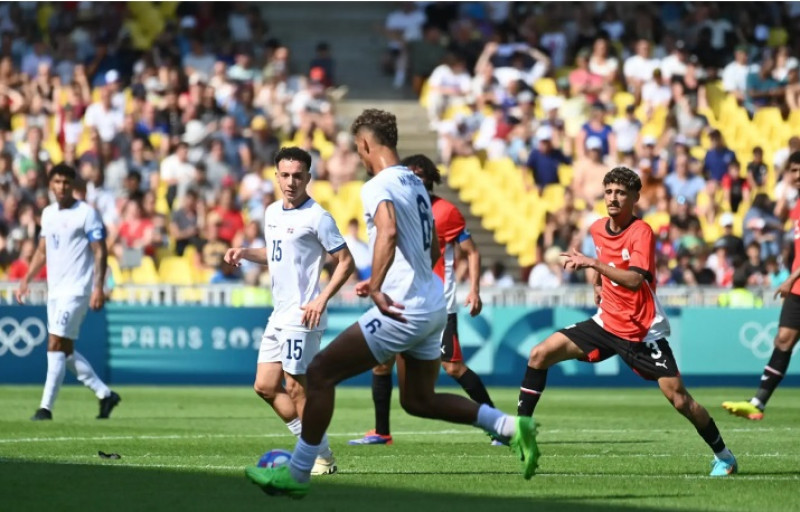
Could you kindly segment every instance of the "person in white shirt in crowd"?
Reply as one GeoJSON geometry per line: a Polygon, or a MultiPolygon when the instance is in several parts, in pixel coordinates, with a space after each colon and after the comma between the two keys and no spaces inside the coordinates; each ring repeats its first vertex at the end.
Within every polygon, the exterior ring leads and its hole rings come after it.
{"type": "Polygon", "coordinates": [[[665,57],[661,62],[661,66],[660,68],[663,79],[668,82],[672,80],[675,77],[681,77],[685,74],[689,55],[684,41],[679,40],[676,41],[673,49],[669,56],[665,57]]]}
{"type": "Polygon", "coordinates": [[[641,39],[637,41],[635,48],[635,54],[625,60],[623,71],[624,77],[629,91],[636,96],[640,95],[643,85],[652,79],[654,71],[660,67],[661,62],[657,59],[651,58],[651,43],[645,39],[641,39]]]}
{"type": "Polygon", "coordinates": [[[480,287],[492,287],[501,289],[510,288],[515,285],[513,277],[508,274],[504,264],[499,260],[494,262],[490,268],[487,268],[481,276],[480,287]]]}
{"type": "Polygon", "coordinates": [[[598,75],[606,79],[609,83],[613,83],[617,81],[619,70],[619,62],[616,57],[612,56],[610,53],[609,43],[607,39],[603,37],[599,37],[594,42],[591,55],[588,62],[589,70],[593,74],[598,75]]]}
{"type": "Polygon", "coordinates": [[[214,55],[206,51],[201,38],[197,37],[191,40],[190,45],[190,52],[183,56],[182,65],[187,76],[191,76],[193,72],[201,74],[206,80],[212,76],[216,59],[214,55]]]}
{"type": "Polygon", "coordinates": [[[463,104],[464,98],[470,93],[471,85],[471,78],[467,70],[464,59],[454,54],[448,54],[445,58],[443,63],[435,68],[428,79],[429,90],[428,101],[428,114],[432,129],[436,129],[436,125],[440,120],[448,106],[463,104]]]}
{"type": "Polygon", "coordinates": [[[634,152],[637,140],[643,124],[635,117],[635,105],[631,104],[626,107],[624,116],[615,120],[611,126],[616,136],[617,146],[617,152],[624,154],[634,152]]]}
{"type": "Polygon", "coordinates": [[[643,85],[641,93],[641,99],[646,108],[649,110],[664,106],[668,106],[672,99],[672,89],[670,85],[663,76],[661,70],[657,69],[653,71],[652,79],[643,85]]]}
{"type": "Polygon", "coordinates": [[[168,202],[172,204],[179,191],[184,191],[186,187],[193,179],[195,175],[195,167],[188,161],[188,153],[189,147],[186,142],[180,141],[174,152],[163,160],[160,167],[159,178],[168,186],[168,202]]]}
{"type": "Polygon", "coordinates": [[[398,89],[404,87],[408,66],[408,57],[407,42],[422,40],[422,28],[427,19],[423,11],[418,9],[414,2],[403,2],[401,8],[390,13],[386,20],[384,30],[388,40],[388,54],[384,61],[384,68],[394,74],[393,86],[398,89]]]}
{"type": "Polygon", "coordinates": [[[722,87],[725,92],[733,95],[740,104],[744,101],[747,87],[747,79],[752,67],[748,62],[748,47],[745,45],[738,45],[735,50],[734,56],[734,60],[723,69],[721,77],[722,81],[722,87]]]}
{"type": "Polygon", "coordinates": [[[88,127],[97,129],[101,139],[105,142],[111,142],[123,126],[124,118],[124,110],[114,106],[112,102],[112,90],[107,87],[102,87],[99,89],[100,101],[93,103],[87,108],[84,119],[84,123],[88,127]]]}
{"type": "Polygon", "coordinates": [[[536,264],[531,271],[528,280],[528,286],[533,289],[548,290],[558,289],[563,283],[563,275],[560,261],[561,247],[554,246],[547,249],[544,254],[542,261],[536,264]]]}
{"type": "Polygon", "coordinates": [[[22,304],[27,294],[29,281],[37,275],[43,266],[47,264],[48,298],[48,331],[47,374],[40,407],[31,419],[35,421],[52,420],[52,410],[67,369],[76,376],[79,381],[92,390],[100,401],[99,419],[106,419],[122,399],[96,375],[91,365],[74,347],[74,342],[78,337],[81,325],[89,308],[97,311],[103,307],[105,299],[103,286],[106,272],[106,231],[98,212],[86,203],[73,197],[73,185],[77,177],[74,168],[59,163],[48,174],[50,190],[57,201],[42,211],[40,240],[26,276],[22,280],[15,294],[18,302],[22,304]]]}

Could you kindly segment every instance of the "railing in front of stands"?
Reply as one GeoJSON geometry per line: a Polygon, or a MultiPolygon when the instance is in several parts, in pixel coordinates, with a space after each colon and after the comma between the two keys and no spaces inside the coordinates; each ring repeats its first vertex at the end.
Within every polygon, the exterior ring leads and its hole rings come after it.
{"type": "MultiPolygon", "coordinates": [[[[245,306],[270,305],[262,302],[256,303],[235,298],[244,285],[219,285],[179,286],[170,285],[142,286],[127,285],[118,287],[113,291],[112,301],[117,303],[161,305],[169,306],[198,304],[209,306],[245,306]]],[[[498,306],[564,307],[594,307],[594,291],[590,286],[573,285],[551,290],[535,290],[522,286],[507,288],[484,287],[480,295],[485,305],[498,306]]],[[[657,296],[664,307],[713,307],[718,305],[718,297],[728,289],[712,287],[660,287],[657,296]]],[[[352,286],[345,286],[329,305],[346,306],[367,306],[372,302],[356,296],[352,286]]],[[[9,282],[0,282],[0,305],[17,304],[14,295],[19,283],[9,282]]],[[[29,288],[30,292],[26,304],[46,304],[47,290],[43,283],[33,283],[29,288]]],[[[774,299],[774,290],[753,289],[754,294],[762,299],[765,307],[780,305],[781,299],[774,299]]],[[[468,290],[464,287],[458,290],[457,294],[462,303],[468,290]]]]}

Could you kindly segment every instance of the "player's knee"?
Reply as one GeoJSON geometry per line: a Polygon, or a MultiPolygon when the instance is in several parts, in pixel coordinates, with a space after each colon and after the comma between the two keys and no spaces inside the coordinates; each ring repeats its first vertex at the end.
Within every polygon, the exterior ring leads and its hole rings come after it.
{"type": "Polygon", "coordinates": [[[691,396],[687,393],[683,392],[675,392],[668,397],[672,404],[675,409],[682,413],[688,413],[691,407],[692,400],[691,396]]]}
{"type": "Polygon", "coordinates": [[[426,401],[417,396],[401,396],[400,401],[403,409],[410,415],[421,417],[427,417],[431,415],[429,409],[426,405],[426,401]]]}
{"type": "Polygon", "coordinates": [[[328,369],[330,366],[325,364],[323,358],[318,355],[312,361],[309,365],[306,372],[306,385],[307,389],[318,389],[331,388],[336,385],[335,378],[328,369]]]}
{"type": "Polygon", "coordinates": [[[382,376],[391,375],[393,366],[393,360],[392,362],[381,364],[373,368],[372,373],[378,376],[382,376]]]}
{"type": "Polygon", "coordinates": [[[287,378],[285,387],[288,394],[293,400],[304,396],[304,388],[302,384],[296,380],[287,378]]]}
{"type": "Polygon", "coordinates": [[[442,366],[447,374],[451,377],[457,379],[461,377],[466,371],[466,366],[461,362],[442,362],[442,366]]]}
{"type": "Polygon", "coordinates": [[[794,344],[798,341],[793,330],[780,329],[774,341],[775,347],[782,351],[787,351],[793,348],[794,344]]]}
{"type": "Polygon", "coordinates": [[[278,386],[271,384],[256,381],[254,384],[254,390],[256,394],[266,401],[270,402],[274,400],[277,395],[278,391],[278,386]]]}
{"type": "Polygon", "coordinates": [[[537,345],[532,349],[530,353],[528,362],[528,366],[535,369],[546,369],[547,358],[547,354],[545,350],[540,346],[542,345],[537,345]]]}

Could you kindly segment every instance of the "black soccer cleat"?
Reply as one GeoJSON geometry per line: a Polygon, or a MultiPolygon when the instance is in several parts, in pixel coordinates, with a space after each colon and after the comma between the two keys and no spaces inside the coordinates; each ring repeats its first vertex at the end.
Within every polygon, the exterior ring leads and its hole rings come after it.
{"type": "Polygon", "coordinates": [[[30,419],[33,421],[52,420],[52,414],[50,410],[43,408],[39,408],[35,413],[30,419]]]}
{"type": "Polygon", "coordinates": [[[109,418],[111,412],[121,401],[121,397],[115,392],[111,391],[111,393],[109,396],[102,399],[99,402],[100,407],[99,412],[97,419],[105,419],[109,418]]]}

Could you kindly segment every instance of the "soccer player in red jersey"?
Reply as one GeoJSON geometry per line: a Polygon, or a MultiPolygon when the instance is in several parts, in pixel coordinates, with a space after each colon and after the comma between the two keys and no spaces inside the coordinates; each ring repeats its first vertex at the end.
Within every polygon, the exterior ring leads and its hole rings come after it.
{"type": "Polygon", "coordinates": [[[565,268],[572,269],[592,268],[596,273],[594,297],[599,311],[590,319],[557,331],[531,350],[527,370],[520,389],[518,412],[520,416],[531,415],[545,387],[548,368],[561,361],[575,359],[596,363],[617,355],[635,372],[645,379],[657,381],[661,390],[677,411],[689,419],[715,454],[711,476],[725,476],[738,472],[737,461],[725,444],[715,423],[705,408],[693,399],[685,387],[666,337],[670,334],[669,323],[655,295],[655,238],[651,227],[633,214],[642,184],[636,173],[626,167],[616,167],[606,174],[603,181],[605,202],[609,216],[596,221],[589,229],[596,247],[597,258],[590,258],[573,249],[572,253],[562,253],[565,268]]]}
{"type": "MultiPolygon", "coordinates": [[[[458,305],[456,301],[455,262],[456,246],[468,256],[470,289],[465,302],[472,317],[481,313],[482,303],[479,293],[480,269],[480,255],[466,227],[464,217],[452,203],[432,193],[434,184],[441,184],[441,175],[435,164],[426,156],[418,154],[403,159],[401,163],[413,171],[423,182],[430,195],[432,211],[442,257],[437,261],[433,271],[443,282],[448,315],[442,338],[442,366],[448,374],[456,380],[472,400],[479,403],[494,406],[487,390],[479,376],[466,366],[458,337],[457,322],[458,305]]],[[[350,441],[350,445],[392,444],[389,422],[392,387],[392,371],[394,360],[373,368],[372,393],[375,409],[375,429],[369,431],[361,438],[350,441]]]]}
{"type": "MultiPolygon", "coordinates": [[[[774,294],[785,299],[780,314],[778,332],[774,340],[774,349],[761,377],[760,385],[755,395],[750,401],[734,402],[725,402],[721,405],[732,414],[753,420],[763,420],[765,407],[772,394],[780,383],[788,368],[794,348],[800,337],[800,200],[788,214],[793,224],[794,246],[794,259],[790,276],[779,287],[774,294]]],[[[800,151],[790,154],[788,171],[795,187],[800,189],[800,151]]],[[[781,215],[782,220],[786,220],[786,210],[781,215]]]]}

